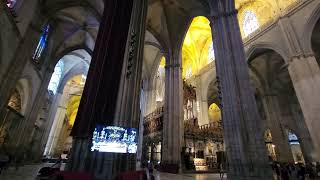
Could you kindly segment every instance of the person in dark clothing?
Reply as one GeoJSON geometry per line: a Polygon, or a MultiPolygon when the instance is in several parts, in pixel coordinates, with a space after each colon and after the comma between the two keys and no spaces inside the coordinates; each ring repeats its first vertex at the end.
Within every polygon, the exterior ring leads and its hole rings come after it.
{"type": "Polygon", "coordinates": [[[308,165],[307,163],[306,170],[306,174],[310,175],[309,176],[309,179],[312,180],[316,179],[315,178],[315,175],[314,168],[313,164],[309,163],[308,165]]]}
{"type": "Polygon", "coordinates": [[[277,163],[275,163],[274,168],[277,178],[277,180],[281,180],[281,172],[280,165],[277,163]]]}
{"type": "Polygon", "coordinates": [[[299,166],[298,175],[298,179],[301,180],[305,180],[305,176],[306,172],[305,168],[302,163],[299,163],[298,168],[299,166]]]}
{"type": "Polygon", "coordinates": [[[282,165],[281,168],[281,176],[282,180],[289,180],[289,174],[287,169],[285,165],[282,165]]]}
{"type": "Polygon", "coordinates": [[[318,161],[316,164],[316,176],[320,177],[320,163],[318,161]]]}

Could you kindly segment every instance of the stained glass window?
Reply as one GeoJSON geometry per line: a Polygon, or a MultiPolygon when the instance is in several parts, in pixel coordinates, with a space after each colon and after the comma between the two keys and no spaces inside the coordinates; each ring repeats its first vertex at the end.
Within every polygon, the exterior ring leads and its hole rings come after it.
{"type": "Polygon", "coordinates": [[[50,26],[48,25],[47,24],[44,28],[39,41],[37,47],[33,56],[34,61],[35,60],[39,60],[42,54],[42,53],[46,46],[49,32],[50,26]]]}
{"type": "Polygon", "coordinates": [[[11,8],[15,8],[14,7],[16,3],[16,0],[6,0],[7,7],[11,8]]]}
{"type": "Polygon", "coordinates": [[[246,11],[244,14],[243,22],[242,23],[244,35],[247,36],[259,28],[259,23],[257,18],[255,14],[251,11],[246,11]]]}
{"type": "Polygon", "coordinates": [[[209,47],[208,54],[208,61],[209,63],[215,60],[215,55],[213,45],[212,43],[209,47]]]}
{"type": "Polygon", "coordinates": [[[48,91],[54,93],[52,94],[56,94],[61,78],[64,67],[64,64],[62,60],[60,60],[56,65],[54,69],[54,71],[50,80],[48,88],[48,91]]]}

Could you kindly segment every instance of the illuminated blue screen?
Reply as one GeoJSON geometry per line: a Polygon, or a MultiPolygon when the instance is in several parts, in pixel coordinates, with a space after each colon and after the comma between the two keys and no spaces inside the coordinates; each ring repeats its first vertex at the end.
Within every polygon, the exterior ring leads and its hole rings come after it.
{"type": "Polygon", "coordinates": [[[107,126],[97,125],[93,133],[92,144],[91,151],[107,152],[122,153],[136,153],[137,151],[137,140],[138,138],[137,129],[133,128],[126,128],[114,126],[107,126]]]}

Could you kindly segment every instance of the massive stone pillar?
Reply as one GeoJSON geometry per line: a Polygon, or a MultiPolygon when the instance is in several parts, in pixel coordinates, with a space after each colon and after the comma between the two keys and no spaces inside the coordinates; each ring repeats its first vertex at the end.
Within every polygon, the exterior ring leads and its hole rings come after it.
{"type": "MultiPolygon", "coordinates": [[[[39,113],[41,110],[45,101],[45,94],[46,96],[48,86],[53,72],[53,68],[47,68],[47,70],[43,77],[42,81],[37,93],[34,101],[32,105],[31,110],[22,126],[21,133],[21,138],[17,139],[18,143],[21,147],[25,147],[27,149],[23,149],[24,153],[29,154],[31,149],[30,144],[33,143],[34,138],[32,135],[34,130],[42,127],[35,127],[35,124],[39,117],[39,113]]],[[[38,148],[36,152],[32,152],[34,156],[27,156],[27,160],[39,160],[42,158],[43,148],[42,146],[40,150],[38,148]]],[[[42,142],[38,142],[36,143],[40,143],[42,142]]]]}
{"type": "Polygon", "coordinates": [[[89,69],[88,76],[79,108],[78,114],[72,131],[72,135],[74,139],[73,144],[71,157],[68,169],[74,171],[84,171],[91,172],[96,180],[111,180],[121,171],[135,170],[135,154],[126,154],[104,153],[90,152],[90,144],[93,131],[96,124],[113,125],[118,126],[139,128],[139,97],[141,89],[141,76],[143,52],[143,46],[145,34],[145,29],[147,6],[147,1],[129,0],[114,0],[112,1],[105,1],[105,8],[96,43],[91,64],[89,69]]]}
{"type": "Polygon", "coordinates": [[[49,122],[47,126],[48,126],[48,129],[46,130],[50,131],[50,133],[48,137],[48,141],[47,141],[45,150],[44,154],[47,155],[54,155],[54,148],[58,140],[63,124],[64,120],[66,116],[66,108],[67,95],[65,94],[60,94],[63,92],[59,92],[56,96],[56,102],[52,105],[51,110],[53,114],[51,114],[49,118],[53,118],[52,119],[48,119],[49,122]]]}
{"type": "Polygon", "coordinates": [[[289,17],[282,17],[278,23],[282,33],[289,52],[291,57],[287,59],[288,69],[295,91],[303,113],[304,118],[314,145],[314,152],[311,153],[314,160],[320,161],[320,134],[316,132],[320,127],[320,117],[318,113],[320,110],[320,98],[319,94],[320,82],[320,71],[319,66],[312,52],[312,50],[308,50],[308,52],[303,52],[294,28],[291,22],[289,17]]]}
{"type": "Polygon", "coordinates": [[[181,66],[181,56],[179,52],[181,51],[177,50],[167,54],[166,58],[165,75],[165,96],[164,111],[163,130],[162,157],[162,161],[161,163],[164,168],[165,172],[169,166],[174,167],[173,171],[177,170],[180,166],[181,157],[181,153],[183,130],[183,90],[181,66]]]}
{"type": "Polygon", "coordinates": [[[199,76],[197,76],[195,77],[196,85],[196,93],[197,103],[193,105],[197,106],[196,107],[198,120],[200,126],[209,123],[208,106],[207,94],[205,95],[202,93],[204,88],[209,88],[207,87],[203,87],[202,84],[201,80],[199,76]]]}
{"type": "Polygon", "coordinates": [[[254,90],[250,83],[248,68],[245,57],[243,43],[241,38],[237,16],[237,12],[235,9],[234,0],[212,0],[212,17],[210,18],[213,34],[214,46],[216,57],[217,78],[219,83],[219,87],[221,99],[222,115],[223,129],[228,165],[228,179],[233,180],[268,179],[272,179],[272,174],[271,169],[268,164],[267,154],[263,138],[263,132],[261,128],[261,121],[258,113],[254,95],[254,90]]]}
{"type": "Polygon", "coordinates": [[[277,161],[284,162],[294,162],[293,158],[292,153],[289,146],[288,138],[286,134],[286,132],[281,122],[281,114],[277,96],[272,94],[266,94],[262,99],[266,112],[267,120],[268,128],[269,126],[272,136],[272,141],[275,146],[275,150],[277,158],[277,161]]]}
{"type": "Polygon", "coordinates": [[[57,93],[54,98],[53,102],[50,107],[48,118],[46,125],[46,127],[44,137],[42,143],[42,144],[45,148],[44,151],[44,155],[49,155],[50,148],[52,143],[52,139],[51,137],[53,136],[54,130],[57,125],[57,123],[55,120],[58,108],[61,104],[61,100],[63,99],[63,95],[62,92],[57,92],[57,93]]]}
{"type": "Polygon", "coordinates": [[[314,160],[320,161],[320,134],[318,131],[320,127],[320,118],[319,114],[320,110],[320,97],[319,93],[320,87],[320,69],[315,57],[312,55],[307,56],[302,56],[292,57],[288,64],[288,68],[295,91],[302,110],[305,121],[307,126],[310,133],[311,138],[314,144],[315,151],[311,153],[314,160]]]}
{"type": "Polygon", "coordinates": [[[314,146],[311,139],[310,134],[305,121],[299,104],[294,104],[296,105],[291,104],[291,108],[292,116],[295,121],[295,122],[298,132],[299,143],[301,144],[301,147],[304,158],[306,162],[315,162],[317,161],[313,155],[312,157],[312,155],[314,151],[314,146]]]}

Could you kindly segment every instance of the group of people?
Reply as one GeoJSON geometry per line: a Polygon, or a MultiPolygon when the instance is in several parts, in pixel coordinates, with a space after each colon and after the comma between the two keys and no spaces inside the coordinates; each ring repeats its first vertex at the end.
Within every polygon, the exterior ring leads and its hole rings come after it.
{"type": "Polygon", "coordinates": [[[320,169],[320,164],[315,165],[311,163],[308,163],[305,165],[301,163],[296,164],[292,163],[284,163],[274,162],[272,163],[272,167],[274,178],[276,180],[315,180],[320,179],[318,175],[319,175],[320,169]]]}

